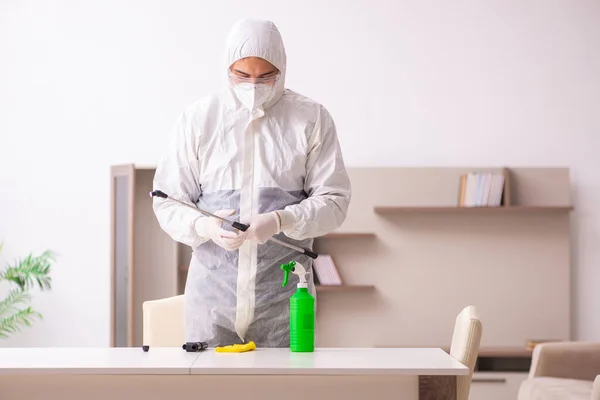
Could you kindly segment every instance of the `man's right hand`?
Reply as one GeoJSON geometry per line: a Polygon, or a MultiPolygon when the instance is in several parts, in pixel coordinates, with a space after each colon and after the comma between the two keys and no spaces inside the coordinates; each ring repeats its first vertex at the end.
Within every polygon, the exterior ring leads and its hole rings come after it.
{"type": "MultiPolygon", "coordinates": [[[[239,231],[229,231],[222,228],[222,221],[212,217],[202,217],[197,220],[195,224],[195,229],[199,236],[204,237],[209,237],[214,243],[228,251],[233,251],[240,248],[246,239],[246,233],[239,231]]],[[[227,217],[235,214],[235,210],[220,210],[213,213],[220,217],[227,217]]]]}

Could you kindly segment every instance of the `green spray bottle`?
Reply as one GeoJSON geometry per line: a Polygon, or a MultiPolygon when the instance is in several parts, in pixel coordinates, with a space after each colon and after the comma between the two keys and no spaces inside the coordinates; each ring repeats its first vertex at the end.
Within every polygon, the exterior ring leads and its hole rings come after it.
{"type": "Polygon", "coordinates": [[[308,285],[306,279],[307,271],[302,265],[294,261],[289,263],[281,265],[281,269],[285,272],[284,280],[282,286],[283,288],[287,285],[290,271],[299,276],[299,281],[296,292],[290,299],[290,350],[293,352],[314,352],[315,324],[314,298],[308,291],[308,285]]]}

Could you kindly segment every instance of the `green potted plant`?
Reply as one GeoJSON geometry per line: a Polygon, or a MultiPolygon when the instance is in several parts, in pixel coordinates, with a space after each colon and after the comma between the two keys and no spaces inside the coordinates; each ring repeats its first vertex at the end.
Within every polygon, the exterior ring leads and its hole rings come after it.
{"type": "MultiPolygon", "coordinates": [[[[50,290],[52,281],[50,276],[52,264],[55,260],[55,255],[52,251],[48,250],[37,256],[30,254],[26,257],[22,259],[18,259],[12,264],[7,264],[0,272],[0,283],[6,282],[12,287],[4,298],[0,300],[0,338],[6,338],[15,333],[20,331],[24,328],[30,326],[33,320],[42,317],[40,313],[34,310],[28,304],[31,300],[31,289],[37,286],[41,291],[50,290]]],[[[0,253],[2,249],[2,244],[0,244],[0,253]]]]}

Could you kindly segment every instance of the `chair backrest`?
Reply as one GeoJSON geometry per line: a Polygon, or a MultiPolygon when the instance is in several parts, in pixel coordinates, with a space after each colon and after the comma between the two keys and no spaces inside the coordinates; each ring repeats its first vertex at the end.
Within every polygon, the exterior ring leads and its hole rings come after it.
{"type": "Polygon", "coordinates": [[[459,314],[456,319],[450,350],[450,355],[469,368],[471,372],[467,375],[457,377],[457,400],[468,400],[473,372],[478,356],[482,333],[482,325],[474,306],[466,306],[459,314]]]}
{"type": "Polygon", "coordinates": [[[152,347],[181,347],[184,342],[184,295],[179,295],[171,297],[157,300],[147,301],[143,302],[143,344],[152,347]]]}

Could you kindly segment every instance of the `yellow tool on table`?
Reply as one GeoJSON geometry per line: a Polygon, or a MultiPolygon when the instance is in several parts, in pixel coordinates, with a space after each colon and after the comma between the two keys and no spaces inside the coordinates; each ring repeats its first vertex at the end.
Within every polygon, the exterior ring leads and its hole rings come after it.
{"type": "Polygon", "coordinates": [[[215,350],[216,352],[225,353],[238,353],[251,351],[256,349],[256,344],[252,341],[249,342],[245,344],[236,344],[224,346],[216,347],[215,350]]]}

